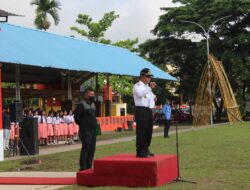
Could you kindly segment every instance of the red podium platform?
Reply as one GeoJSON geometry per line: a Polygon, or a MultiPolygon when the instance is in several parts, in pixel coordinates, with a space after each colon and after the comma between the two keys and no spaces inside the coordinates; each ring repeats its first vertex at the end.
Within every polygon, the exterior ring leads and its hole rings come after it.
{"type": "Polygon", "coordinates": [[[124,154],[120,155],[115,155],[94,160],[94,169],[85,170],[77,173],[77,184],[87,186],[116,186],[139,187],[152,187],[159,186],[172,181],[177,178],[177,155],[157,155],[153,157],[147,158],[138,158],[133,154],[124,154]]]}

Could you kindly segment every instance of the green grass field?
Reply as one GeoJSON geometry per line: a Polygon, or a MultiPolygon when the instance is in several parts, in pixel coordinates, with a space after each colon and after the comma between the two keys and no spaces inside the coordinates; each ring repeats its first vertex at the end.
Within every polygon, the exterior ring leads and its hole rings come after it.
{"type": "MultiPolygon", "coordinates": [[[[182,179],[190,181],[197,182],[197,184],[184,183],[182,182],[167,184],[158,188],[147,188],[150,189],[165,189],[178,190],[183,189],[187,190],[200,189],[219,189],[223,190],[250,189],[250,123],[246,123],[230,126],[220,126],[202,130],[183,133],[179,134],[180,171],[182,179]]],[[[42,160],[42,164],[35,166],[29,170],[42,171],[78,171],[78,166],[79,150],[74,151],[38,157],[42,160]]],[[[98,146],[96,152],[96,158],[121,153],[135,153],[135,141],[102,146],[98,146]]],[[[152,139],[151,151],[157,154],[176,154],[175,135],[172,135],[170,139],[165,139],[162,137],[156,137],[152,139]]],[[[23,160],[17,160],[13,161],[6,161],[0,164],[0,171],[10,171],[17,170],[23,160]]],[[[90,189],[88,188],[74,185],[62,189],[90,189]]],[[[116,189],[119,187],[101,187],[93,189],[116,189]]],[[[128,189],[122,187],[118,189],[128,189]]]]}

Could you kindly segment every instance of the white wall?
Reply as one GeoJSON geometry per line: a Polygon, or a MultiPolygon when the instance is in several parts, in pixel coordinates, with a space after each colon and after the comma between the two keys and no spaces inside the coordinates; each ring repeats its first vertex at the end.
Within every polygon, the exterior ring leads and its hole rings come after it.
{"type": "Polygon", "coordinates": [[[3,148],[4,150],[3,145],[3,131],[4,130],[0,129],[0,161],[3,161],[4,159],[4,151],[3,148]]]}

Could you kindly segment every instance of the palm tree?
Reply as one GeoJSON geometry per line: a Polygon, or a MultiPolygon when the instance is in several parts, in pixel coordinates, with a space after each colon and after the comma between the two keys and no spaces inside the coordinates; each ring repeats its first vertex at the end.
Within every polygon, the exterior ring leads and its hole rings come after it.
{"type": "Polygon", "coordinates": [[[58,10],[62,8],[60,8],[61,5],[59,1],[55,0],[31,0],[31,5],[35,5],[37,6],[36,11],[36,17],[34,22],[35,26],[39,29],[46,30],[50,27],[51,24],[48,19],[48,15],[50,15],[53,19],[56,26],[59,22],[59,17],[58,10]]]}

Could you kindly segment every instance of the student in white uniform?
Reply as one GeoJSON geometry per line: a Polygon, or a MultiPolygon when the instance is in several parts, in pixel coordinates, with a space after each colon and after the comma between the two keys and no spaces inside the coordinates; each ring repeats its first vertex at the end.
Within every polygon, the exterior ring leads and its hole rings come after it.
{"type": "Polygon", "coordinates": [[[64,122],[67,123],[67,140],[68,144],[73,144],[73,126],[72,117],[66,113],[68,112],[66,111],[64,111],[64,115],[63,119],[64,117],[64,122]]]}
{"type": "Polygon", "coordinates": [[[53,143],[54,138],[53,123],[54,112],[52,111],[50,111],[48,116],[47,119],[47,124],[48,140],[48,145],[54,145],[54,141],[53,143]]]}
{"type": "Polygon", "coordinates": [[[65,109],[63,112],[63,118],[65,125],[64,124],[65,129],[64,127],[65,135],[65,143],[69,144],[69,136],[68,125],[69,121],[68,117],[68,113],[65,109]]]}
{"type": "Polygon", "coordinates": [[[70,143],[74,144],[74,133],[75,135],[74,123],[74,121],[75,123],[73,114],[72,110],[69,110],[68,117],[69,121],[68,128],[69,133],[70,143]]]}
{"type": "Polygon", "coordinates": [[[137,152],[136,156],[139,157],[149,157],[154,156],[154,154],[150,152],[149,147],[151,143],[153,128],[153,119],[152,112],[151,108],[155,107],[156,96],[153,94],[152,89],[156,87],[156,83],[151,81],[152,76],[151,71],[147,68],[141,70],[140,75],[140,81],[135,84],[133,88],[133,93],[135,106],[136,106],[135,110],[136,132],[136,152],[137,152]]]}
{"type": "Polygon", "coordinates": [[[64,121],[64,112],[62,111],[57,111],[59,112],[60,122],[60,133],[62,144],[65,144],[67,139],[67,125],[64,121]]]}
{"type": "Polygon", "coordinates": [[[46,111],[44,110],[42,110],[38,118],[38,135],[40,143],[41,146],[42,144],[42,146],[47,144],[47,139],[48,135],[46,134],[48,134],[47,129],[47,124],[46,111]]]}
{"type": "Polygon", "coordinates": [[[61,133],[60,135],[60,120],[59,113],[57,112],[55,112],[54,115],[52,122],[53,126],[54,138],[54,144],[61,144],[60,137],[61,133]]]}

